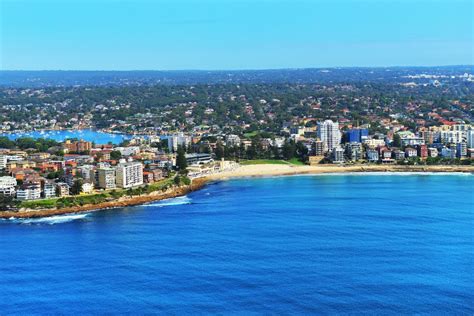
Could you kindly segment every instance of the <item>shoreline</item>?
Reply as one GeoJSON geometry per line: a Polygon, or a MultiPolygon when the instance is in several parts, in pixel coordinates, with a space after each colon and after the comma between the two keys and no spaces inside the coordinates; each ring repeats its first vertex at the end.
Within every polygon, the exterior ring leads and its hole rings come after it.
{"type": "Polygon", "coordinates": [[[245,165],[233,170],[214,174],[210,174],[203,177],[193,179],[191,185],[186,186],[174,187],[164,192],[155,192],[145,195],[130,197],[123,197],[117,200],[94,204],[57,209],[29,209],[25,210],[0,212],[0,219],[9,219],[13,218],[17,219],[38,218],[69,214],[100,211],[117,208],[140,205],[152,202],[183,196],[189,193],[200,189],[210,182],[220,181],[238,178],[248,178],[282,176],[313,175],[329,175],[333,174],[337,175],[350,174],[377,173],[381,175],[393,173],[417,173],[421,174],[426,173],[443,173],[447,174],[466,173],[474,173],[474,166],[410,166],[388,165],[359,165],[343,166],[335,165],[300,166],[261,164],[259,165],[245,165]]]}
{"type": "Polygon", "coordinates": [[[433,173],[474,173],[474,166],[441,166],[437,165],[429,166],[413,166],[391,165],[351,165],[347,166],[339,165],[296,166],[282,165],[261,164],[259,165],[251,165],[241,166],[234,170],[208,175],[206,178],[210,180],[222,180],[234,178],[259,177],[280,176],[305,175],[329,174],[370,173],[433,173]]]}

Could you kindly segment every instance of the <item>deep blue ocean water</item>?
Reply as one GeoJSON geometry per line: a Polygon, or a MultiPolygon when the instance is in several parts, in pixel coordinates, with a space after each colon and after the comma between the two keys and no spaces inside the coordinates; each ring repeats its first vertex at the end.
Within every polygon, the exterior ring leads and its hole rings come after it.
{"type": "Polygon", "coordinates": [[[0,314],[101,314],[105,313],[164,314],[345,314],[397,315],[404,314],[473,315],[474,308],[474,175],[325,175],[233,180],[215,183],[187,196],[136,207],[37,220],[0,220],[0,314]]]}

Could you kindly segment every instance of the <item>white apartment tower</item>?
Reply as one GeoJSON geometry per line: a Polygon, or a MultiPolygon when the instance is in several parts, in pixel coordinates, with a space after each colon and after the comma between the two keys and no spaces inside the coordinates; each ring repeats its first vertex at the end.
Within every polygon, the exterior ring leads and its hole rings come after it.
{"type": "Polygon", "coordinates": [[[130,162],[126,163],[119,164],[116,168],[116,183],[119,188],[130,188],[136,186],[143,185],[143,165],[139,162],[130,162]]]}
{"type": "Polygon", "coordinates": [[[339,129],[339,124],[330,120],[326,120],[323,122],[318,122],[318,137],[325,145],[327,151],[331,151],[335,148],[338,147],[341,141],[341,133],[339,129]]]}
{"type": "Polygon", "coordinates": [[[467,144],[468,148],[474,148],[474,130],[471,130],[467,131],[467,144]]]}

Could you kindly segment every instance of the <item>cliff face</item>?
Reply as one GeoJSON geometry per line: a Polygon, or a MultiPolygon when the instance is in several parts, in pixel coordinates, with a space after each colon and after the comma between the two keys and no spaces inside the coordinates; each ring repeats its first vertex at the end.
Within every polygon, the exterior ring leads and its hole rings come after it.
{"type": "Polygon", "coordinates": [[[56,209],[41,209],[37,210],[27,209],[22,209],[18,212],[12,211],[4,212],[0,212],[0,218],[9,218],[13,217],[18,218],[36,218],[75,213],[100,210],[112,208],[117,208],[137,205],[184,195],[188,193],[199,189],[206,184],[206,179],[195,179],[191,185],[186,186],[174,187],[163,192],[153,192],[149,194],[139,196],[127,197],[123,197],[117,200],[113,201],[87,205],[56,209]]]}

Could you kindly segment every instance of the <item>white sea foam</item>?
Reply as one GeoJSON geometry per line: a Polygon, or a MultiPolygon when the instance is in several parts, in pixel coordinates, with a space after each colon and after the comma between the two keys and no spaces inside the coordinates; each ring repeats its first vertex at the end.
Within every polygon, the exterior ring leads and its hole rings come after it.
{"type": "Polygon", "coordinates": [[[60,215],[40,218],[22,219],[10,219],[12,220],[19,223],[24,224],[48,224],[52,225],[57,224],[69,222],[86,218],[89,214],[88,213],[84,213],[82,214],[60,215]]]}
{"type": "Polygon", "coordinates": [[[189,197],[185,196],[180,196],[182,197],[171,198],[148,204],[144,204],[143,206],[144,206],[151,207],[149,206],[156,207],[175,206],[180,205],[191,204],[191,200],[189,197]]]}

